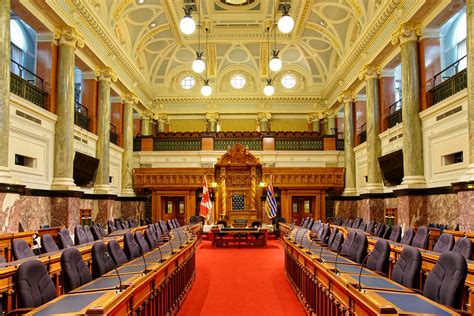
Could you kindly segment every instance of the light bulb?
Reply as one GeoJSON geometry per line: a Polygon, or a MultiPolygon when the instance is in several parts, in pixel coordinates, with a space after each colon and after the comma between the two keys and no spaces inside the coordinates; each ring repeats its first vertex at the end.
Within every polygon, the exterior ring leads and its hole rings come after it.
{"type": "Polygon", "coordinates": [[[195,71],[197,73],[202,73],[205,69],[205,64],[203,60],[199,57],[197,57],[196,60],[193,61],[192,66],[193,71],[195,71]]]}
{"type": "Polygon", "coordinates": [[[269,65],[270,69],[274,72],[281,70],[282,66],[282,61],[278,58],[279,57],[274,55],[270,61],[269,65]]]}
{"type": "Polygon", "coordinates": [[[288,33],[292,31],[294,27],[294,21],[288,14],[284,14],[279,20],[278,23],[278,29],[283,33],[288,33]]]}
{"type": "Polygon", "coordinates": [[[201,91],[202,95],[207,97],[208,95],[209,97],[212,93],[212,89],[208,84],[207,82],[203,87],[202,85],[201,91]]]}
{"type": "Polygon", "coordinates": [[[264,88],[264,94],[267,96],[272,96],[274,93],[274,87],[270,84],[272,83],[268,83],[264,88]]]}
{"type": "Polygon", "coordinates": [[[184,34],[189,35],[193,33],[194,32],[196,28],[196,24],[194,20],[188,15],[187,15],[183,17],[183,18],[180,22],[180,29],[184,34]]]}

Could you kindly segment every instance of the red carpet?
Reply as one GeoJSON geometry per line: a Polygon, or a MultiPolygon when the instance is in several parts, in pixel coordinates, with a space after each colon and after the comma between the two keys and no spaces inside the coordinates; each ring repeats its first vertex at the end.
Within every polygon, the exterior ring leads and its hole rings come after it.
{"type": "Polygon", "coordinates": [[[270,240],[267,248],[212,248],[210,241],[203,241],[198,249],[196,257],[196,279],[181,308],[177,315],[183,316],[196,315],[285,315],[305,315],[304,309],[291,288],[284,274],[284,251],[279,241],[275,240],[270,240]]]}

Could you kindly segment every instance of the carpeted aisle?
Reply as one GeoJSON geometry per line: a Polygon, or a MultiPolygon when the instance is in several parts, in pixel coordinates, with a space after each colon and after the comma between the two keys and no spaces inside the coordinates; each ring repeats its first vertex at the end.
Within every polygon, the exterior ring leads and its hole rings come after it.
{"type": "Polygon", "coordinates": [[[196,279],[179,312],[178,316],[202,315],[305,315],[304,310],[290,286],[284,274],[284,249],[278,240],[270,240],[267,248],[221,248],[213,249],[209,241],[203,241],[197,252],[196,263],[196,279]]]}

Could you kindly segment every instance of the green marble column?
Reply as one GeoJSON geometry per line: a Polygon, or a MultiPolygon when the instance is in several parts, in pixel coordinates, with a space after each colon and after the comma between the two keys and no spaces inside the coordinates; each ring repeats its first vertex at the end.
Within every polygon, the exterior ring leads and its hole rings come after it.
{"type": "Polygon", "coordinates": [[[326,112],[327,124],[327,131],[326,129],[325,135],[335,136],[336,134],[336,114],[332,112],[326,112]]]}
{"type": "Polygon", "coordinates": [[[366,110],[367,152],[367,161],[368,181],[366,185],[366,190],[369,192],[383,192],[383,187],[381,173],[378,160],[381,154],[381,144],[379,136],[380,128],[380,115],[379,104],[378,81],[378,77],[380,73],[380,68],[373,66],[366,66],[359,76],[360,79],[364,78],[366,82],[366,110]]]}
{"type": "Polygon", "coordinates": [[[343,195],[350,196],[357,195],[356,184],[355,160],[354,145],[354,98],[351,92],[347,91],[337,99],[344,104],[344,149],[345,157],[345,186],[344,190],[343,195]]]}
{"type": "Polygon", "coordinates": [[[474,0],[466,0],[466,5],[467,37],[467,81],[468,103],[468,116],[469,141],[470,149],[469,156],[470,158],[467,178],[466,180],[470,181],[474,181],[474,0]]]}
{"type": "Polygon", "coordinates": [[[95,193],[107,194],[110,190],[110,131],[111,113],[110,90],[111,81],[116,80],[116,76],[112,69],[107,67],[96,70],[96,75],[99,81],[98,90],[97,132],[98,138],[96,149],[96,158],[100,159],[97,171],[94,188],[95,193]]]}
{"type": "Polygon", "coordinates": [[[0,150],[3,154],[0,155],[0,183],[11,183],[12,179],[10,173],[8,157],[9,147],[9,129],[10,107],[9,103],[10,95],[10,0],[3,0],[0,4],[0,131],[0,150]]]}
{"type": "Polygon", "coordinates": [[[133,106],[138,103],[138,99],[136,95],[132,94],[127,94],[123,100],[124,107],[123,118],[123,144],[122,167],[122,186],[121,193],[122,195],[131,196],[135,195],[133,185],[133,106]]]}
{"type": "Polygon", "coordinates": [[[392,43],[395,44],[400,43],[401,53],[402,99],[403,145],[403,154],[404,176],[402,185],[406,187],[425,187],[423,159],[422,126],[419,115],[420,103],[420,91],[418,37],[422,34],[418,25],[411,23],[406,23],[401,25],[397,31],[393,34],[392,43]]]}
{"type": "Polygon", "coordinates": [[[54,190],[72,190],[77,189],[73,180],[74,140],[74,78],[75,52],[76,46],[83,47],[84,44],[82,38],[77,32],[75,28],[69,27],[55,31],[54,38],[59,41],[58,56],[58,74],[57,97],[56,101],[57,105],[57,120],[55,130],[55,141],[54,148],[55,152],[54,159],[54,176],[51,188],[54,190]]]}

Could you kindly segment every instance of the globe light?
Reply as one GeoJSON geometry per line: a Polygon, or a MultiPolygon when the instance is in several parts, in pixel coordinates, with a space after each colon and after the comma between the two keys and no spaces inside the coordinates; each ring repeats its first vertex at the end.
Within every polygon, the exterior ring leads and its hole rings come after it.
{"type": "Polygon", "coordinates": [[[194,20],[192,19],[191,14],[192,9],[190,7],[188,8],[184,8],[185,15],[182,20],[181,20],[179,25],[180,29],[184,34],[188,35],[192,34],[195,30],[196,28],[196,24],[194,20]]]}
{"type": "Polygon", "coordinates": [[[270,69],[274,72],[281,70],[282,66],[282,62],[279,58],[278,56],[278,52],[274,50],[273,53],[272,59],[270,60],[269,65],[270,69]]]}
{"type": "Polygon", "coordinates": [[[274,88],[271,83],[271,79],[267,79],[267,84],[264,88],[264,94],[267,96],[271,96],[273,95],[275,90],[274,89],[274,88]]]}
{"type": "Polygon", "coordinates": [[[294,20],[287,14],[289,13],[284,13],[282,17],[279,19],[278,24],[278,29],[283,33],[288,33],[292,31],[294,27],[294,20]]]}
{"type": "Polygon", "coordinates": [[[210,96],[212,93],[212,89],[209,85],[209,84],[208,80],[204,80],[204,86],[202,86],[201,91],[202,95],[208,97],[206,96],[210,96]]]}
{"type": "Polygon", "coordinates": [[[201,53],[197,52],[197,56],[195,60],[193,61],[192,66],[193,71],[194,71],[197,73],[202,73],[205,69],[206,66],[205,65],[204,60],[203,62],[201,55],[202,57],[202,51],[201,53]]]}

